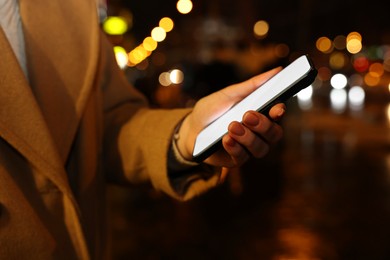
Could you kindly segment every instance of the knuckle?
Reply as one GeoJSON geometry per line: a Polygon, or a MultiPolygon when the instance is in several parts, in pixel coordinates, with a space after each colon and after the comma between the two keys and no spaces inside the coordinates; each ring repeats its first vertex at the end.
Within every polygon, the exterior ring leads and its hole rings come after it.
{"type": "Polygon", "coordinates": [[[275,125],[275,131],[274,129],[273,134],[271,140],[272,143],[275,143],[281,140],[283,136],[283,130],[279,125],[275,125]]]}
{"type": "Polygon", "coordinates": [[[264,143],[264,144],[260,146],[257,150],[253,152],[253,156],[256,158],[261,158],[265,156],[269,151],[270,149],[269,145],[268,145],[264,143]]]}

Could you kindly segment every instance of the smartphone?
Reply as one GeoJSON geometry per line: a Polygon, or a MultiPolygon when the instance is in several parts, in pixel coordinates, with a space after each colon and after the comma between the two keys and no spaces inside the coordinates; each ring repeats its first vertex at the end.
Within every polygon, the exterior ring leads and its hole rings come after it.
{"type": "Polygon", "coordinates": [[[302,55],[263,84],[249,95],[203,129],[197,136],[192,156],[194,161],[199,162],[203,161],[221,147],[221,141],[223,137],[228,131],[228,127],[231,122],[236,121],[241,122],[244,113],[250,110],[254,110],[267,115],[272,106],[278,103],[286,101],[301,90],[309,86],[314,80],[317,74],[317,71],[308,55],[302,55]]]}

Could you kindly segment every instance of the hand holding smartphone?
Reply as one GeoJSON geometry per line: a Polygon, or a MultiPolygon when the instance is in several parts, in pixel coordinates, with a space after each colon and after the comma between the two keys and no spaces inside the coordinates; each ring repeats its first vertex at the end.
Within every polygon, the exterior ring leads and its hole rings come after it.
{"type": "Polygon", "coordinates": [[[284,102],[297,93],[311,84],[317,75],[317,71],[314,67],[312,62],[307,55],[303,55],[279,72],[245,98],[230,109],[202,130],[197,136],[192,156],[194,161],[201,162],[217,150],[221,145],[221,141],[223,137],[228,131],[228,127],[231,122],[236,121],[241,122],[244,114],[250,110],[255,110],[261,113],[266,113],[271,107],[277,103],[284,102]]]}

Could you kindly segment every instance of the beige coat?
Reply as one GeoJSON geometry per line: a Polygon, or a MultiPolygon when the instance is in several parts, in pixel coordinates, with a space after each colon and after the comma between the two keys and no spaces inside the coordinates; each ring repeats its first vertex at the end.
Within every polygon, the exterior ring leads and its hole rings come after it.
{"type": "Polygon", "coordinates": [[[1,28],[0,33],[0,259],[94,259],[107,258],[109,254],[106,227],[104,186],[107,180],[136,183],[149,180],[156,189],[162,190],[176,198],[187,199],[206,190],[216,184],[218,176],[193,173],[188,184],[180,187],[190,187],[179,195],[173,188],[167,174],[167,155],[174,127],[189,110],[175,110],[167,111],[147,109],[145,99],[130,87],[115,62],[111,48],[100,31],[94,1],[80,0],[35,0],[19,0],[25,38],[29,75],[27,81],[1,28]]]}

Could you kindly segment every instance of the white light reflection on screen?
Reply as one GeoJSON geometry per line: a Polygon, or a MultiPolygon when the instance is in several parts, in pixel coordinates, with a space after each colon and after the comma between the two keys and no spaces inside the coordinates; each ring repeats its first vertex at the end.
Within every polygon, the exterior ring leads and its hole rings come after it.
{"type": "Polygon", "coordinates": [[[349,104],[351,109],[357,111],[355,110],[360,110],[364,107],[365,97],[365,92],[363,88],[359,86],[355,86],[351,88],[348,93],[348,98],[349,104]]]}
{"type": "Polygon", "coordinates": [[[304,89],[303,89],[297,94],[298,102],[299,107],[303,110],[307,110],[311,108],[312,108],[312,102],[313,90],[313,86],[311,85],[304,89]]]}
{"type": "Polygon", "coordinates": [[[347,103],[347,93],[345,89],[332,89],[330,95],[331,106],[333,111],[337,113],[341,113],[345,111],[347,103]]]}

